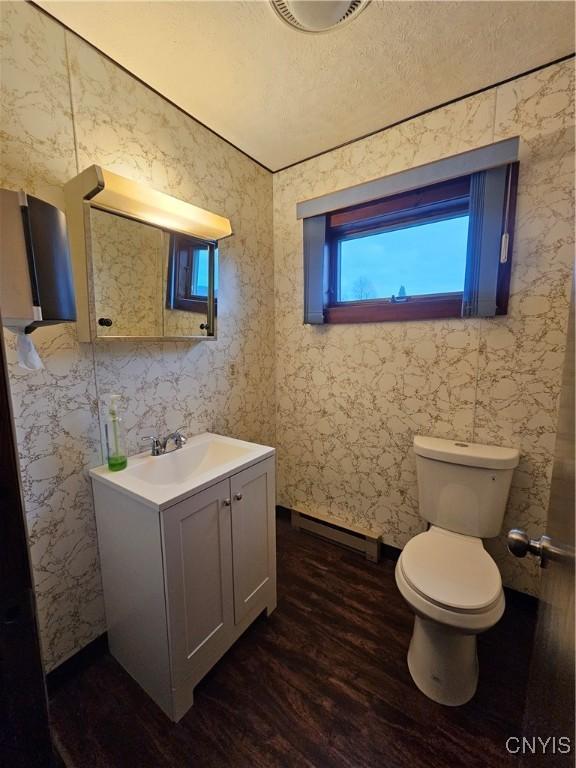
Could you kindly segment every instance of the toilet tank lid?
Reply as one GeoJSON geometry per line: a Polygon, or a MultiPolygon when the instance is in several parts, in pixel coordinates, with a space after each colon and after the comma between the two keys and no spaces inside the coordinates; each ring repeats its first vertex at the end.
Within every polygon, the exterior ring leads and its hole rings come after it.
{"type": "Polygon", "coordinates": [[[422,436],[414,436],[414,450],[417,455],[441,461],[468,466],[495,469],[508,469],[516,467],[519,461],[519,451],[513,448],[490,446],[462,441],[447,440],[439,438],[422,436]]]}

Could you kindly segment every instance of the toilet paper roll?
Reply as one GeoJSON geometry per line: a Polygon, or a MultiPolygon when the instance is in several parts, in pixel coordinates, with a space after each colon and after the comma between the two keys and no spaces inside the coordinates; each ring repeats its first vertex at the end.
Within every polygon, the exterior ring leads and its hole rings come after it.
{"type": "Polygon", "coordinates": [[[23,370],[32,371],[44,369],[44,365],[35,347],[30,334],[26,334],[23,329],[17,328],[9,328],[17,336],[17,354],[18,364],[23,370]]]}

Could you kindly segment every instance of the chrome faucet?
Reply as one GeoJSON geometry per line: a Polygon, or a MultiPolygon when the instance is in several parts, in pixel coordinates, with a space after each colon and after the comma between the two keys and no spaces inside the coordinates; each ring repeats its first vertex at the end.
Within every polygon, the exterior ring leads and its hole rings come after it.
{"type": "Polygon", "coordinates": [[[186,444],[187,440],[186,436],[181,431],[182,427],[179,427],[178,429],[170,433],[165,438],[160,438],[154,435],[144,436],[142,440],[151,442],[151,456],[158,456],[175,451],[181,448],[186,444]],[[167,447],[170,442],[173,442],[174,447],[168,450],[167,447]]]}
{"type": "Polygon", "coordinates": [[[182,448],[186,444],[187,440],[186,436],[180,431],[183,427],[179,427],[178,429],[170,433],[165,437],[163,441],[164,453],[170,452],[182,448]],[[167,450],[167,446],[170,441],[174,442],[174,447],[169,451],[167,450]]]}
{"type": "Polygon", "coordinates": [[[142,442],[147,441],[151,441],[151,455],[156,456],[163,455],[164,451],[161,440],[155,436],[151,435],[152,436],[143,436],[141,439],[142,442]]]}

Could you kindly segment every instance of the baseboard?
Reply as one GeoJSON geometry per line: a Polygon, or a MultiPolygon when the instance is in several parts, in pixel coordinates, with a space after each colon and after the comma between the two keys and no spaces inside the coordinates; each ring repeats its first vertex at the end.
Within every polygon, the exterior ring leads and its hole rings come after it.
{"type": "Polygon", "coordinates": [[[349,527],[332,518],[322,515],[313,515],[277,505],[277,516],[284,518],[289,517],[292,527],[297,530],[301,530],[329,541],[335,544],[363,553],[368,561],[379,562],[381,551],[381,543],[380,536],[372,531],[359,527],[349,527]]]}
{"type": "Polygon", "coordinates": [[[380,553],[382,559],[390,560],[396,562],[399,558],[402,551],[401,549],[397,547],[392,545],[386,544],[383,541],[380,546],[380,553]]]}
{"type": "MultiPolygon", "coordinates": [[[[379,550],[380,559],[389,560],[396,562],[401,554],[401,548],[380,541],[379,550]]],[[[291,521],[292,513],[298,511],[282,505],[276,505],[276,514],[278,518],[291,521]]],[[[330,528],[340,530],[353,536],[363,536],[356,531],[353,531],[345,526],[341,526],[334,523],[323,520],[323,524],[330,528]]],[[[320,534],[316,534],[331,541],[333,540],[320,534]]],[[[306,517],[313,517],[302,514],[304,513],[298,513],[306,517]]],[[[317,520],[319,518],[311,518],[317,520]]]]}
{"type": "Polygon", "coordinates": [[[515,605],[516,609],[533,613],[537,608],[539,604],[539,598],[530,594],[522,592],[510,587],[504,586],[503,587],[505,594],[506,600],[515,605]]]}
{"type": "Polygon", "coordinates": [[[88,667],[96,660],[100,658],[108,652],[108,644],[107,633],[103,633],[51,671],[46,676],[46,685],[49,697],[53,696],[64,684],[88,667]]]}
{"type": "Polygon", "coordinates": [[[282,519],[290,521],[291,517],[291,509],[287,507],[280,505],[276,505],[276,517],[282,519]]]}

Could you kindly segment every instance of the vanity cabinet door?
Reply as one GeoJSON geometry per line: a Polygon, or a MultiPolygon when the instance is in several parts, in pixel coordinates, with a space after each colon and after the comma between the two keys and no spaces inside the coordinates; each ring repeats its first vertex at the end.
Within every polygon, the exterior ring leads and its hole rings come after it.
{"type": "Polygon", "coordinates": [[[267,459],[231,477],[234,598],[234,612],[236,624],[240,622],[253,610],[265,603],[269,613],[275,606],[276,587],[275,538],[275,486],[274,459],[267,459]]]}
{"type": "Polygon", "coordinates": [[[209,670],[230,644],[230,630],[234,627],[229,480],[227,479],[163,511],[163,531],[164,561],[173,688],[178,690],[183,680],[198,680],[209,670]]]}

